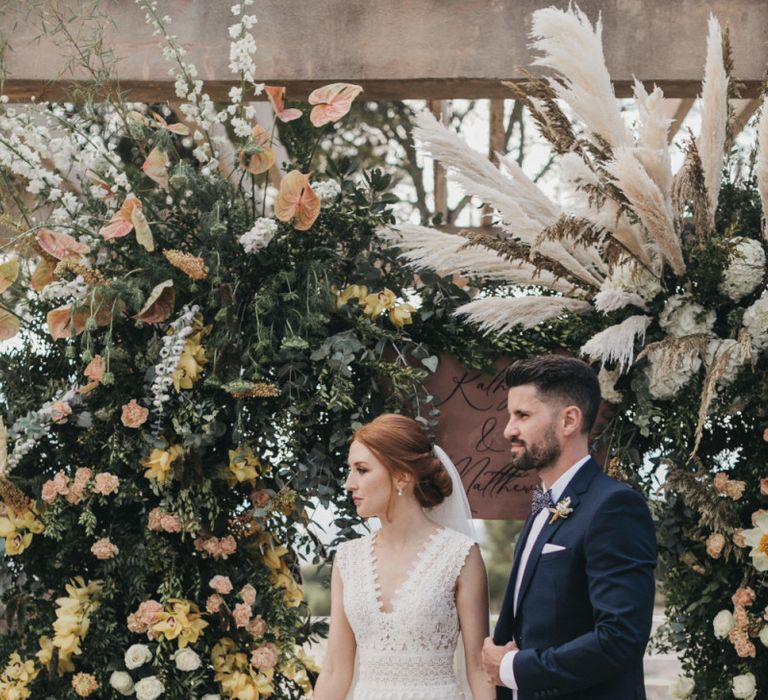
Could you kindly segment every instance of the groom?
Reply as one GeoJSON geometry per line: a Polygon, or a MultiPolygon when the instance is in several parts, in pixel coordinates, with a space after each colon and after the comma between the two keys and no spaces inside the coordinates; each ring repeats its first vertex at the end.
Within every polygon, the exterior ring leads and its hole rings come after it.
{"type": "Polygon", "coordinates": [[[483,667],[497,688],[497,700],[553,698],[568,700],[644,700],[643,654],[650,635],[655,585],[656,543],[652,519],[644,499],[631,488],[605,475],[588,452],[588,438],[599,408],[600,390],[596,374],[586,363],[572,357],[549,355],[515,362],[507,371],[509,421],[503,434],[511,443],[511,462],[520,469],[537,471],[544,491],[535,494],[533,507],[516,545],[513,568],[493,637],[486,640],[483,649],[483,667]]]}

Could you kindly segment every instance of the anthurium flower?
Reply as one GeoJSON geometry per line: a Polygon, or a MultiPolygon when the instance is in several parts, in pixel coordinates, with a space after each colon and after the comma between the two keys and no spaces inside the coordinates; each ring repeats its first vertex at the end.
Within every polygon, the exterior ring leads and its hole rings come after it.
{"type": "Polygon", "coordinates": [[[297,170],[293,170],[281,180],[278,196],[275,205],[275,215],[278,220],[285,222],[292,222],[295,229],[305,231],[312,227],[320,212],[320,200],[309,184],[309,175],[304,174],[297,170]]]}
{"type": "Polygon", "coordinates": [[[70,235],[62,232],[53,231],[46,229],[40,229],[36,235],[37,242],[41,249],[46,253],[57,260],[63,260],[68,259],[75,260],[79,260],[81,256],[89,252],[88,246],[80,243],[70,235]]]}
{"type": "Polygon", "coordinates": [[[20,329],[20,320],[9,311],[1,307],[0,308],[0,341],[7,340],[16,336],[20,329]]]}
{"type": "Polygon", "coordinates": [[[127,236],[135,227],[137,241],[150,252],[154,250],[154,243],[149,225],[142,211],[144,205],[132,194],[127,196],[120,209],[107,225],[100,230],[102,237],[107,240],[127,236]]]}
{"type": "Polygon", "coordinates": [[[133,318],[143,321],[149,324],[154,324],[163,322],[170,316],[173,310],[175,302],[175,291],[172,280],[165,280],[154,287],[150,293],[141,310],[133,318]]]}
{"type": "Polygon", "coordinates": [[[31,286],[33,290],[39,292],[49,284],[55,280],[55,268],[57,263],[52,261],[45,257],[41,257],[31,276],[31,286]]]}
{"type": "Polygon", "coordinates": [[[369,294],[364,300],[365,305],[363,312],[372,319],[377,317],[383,311],[393,307],[396,299],[395,294],[390,290],[385,288],[382,292],[369,294]]]}
{"type": "Polygon", "coordinates": [[[302,116],[302,111],[294,108],[286,109],[284,103],[284,98],[286,91],[286,87],[272,86],[265,86],[264,91],[265,91],[278,119],[283,122],[286,123],[299,118],[302,116]]]}
{"type": "Polygon", "coordinates": [[[159,127],[177,135],[185,136],[189,135],[190,131],[188,127],[181,123],[176,123],[169,125],[165,119],[160,115],[152,111],[151,115],[159,127]]]}
{"type": "Polygon", "coordinates": [[[309,95],[308,102],[314,106],[310,114],[310,121],[316,128],[329,123],[337,121],[348,113],[355,98],[363,89],[361,86],[347,83],[333,83],[315,90],[309,95]]]}
{"type": "Polygon", "coordinates": [[[0,293],[2,293],[8,289],[18,277],[20,267],[18,259],[15,258],[4,263],[0,264],[0,293]]]}
{"type": "MultiPolygon", "coordinates": [[[[49,311],[47,315],[47,323],[50,335],[55,340],[73,337],[72,329],[75,337],[84,331],[86,323],[92,316],[99,327],[109,324],[111,316],[111,304],[98,298],[94,305],[88,304],[79,305],[73,309],[72,305],[66,305],[49,311]]],[[[122,303],[118,311],[122,314],[122,303]]]]}
{"type": "Polygon", "coordinates": [[[252,174],[257,175],[268,171],[274,165],[276,157],[274,152],[271,147],[271,138],[268,132],[261,126],[257,124],[253,127],[251,137],[240,153],[240,159],[241,167],[252,174]]]}
{"type": "Polygon", "coordinates": [[[412,315],[416,310],[411,304],[401,304],[393,308],[389,309],[389,317],[392,324],[401,329],[405,325],[412,324],[412,315]]]}
{"type": "Polygon", "coordinates": [[[148,155],[142,167],[142,171],[151,179],[158,184],[164,189],[168,189],[168,174],[167,169],[169,161],[168,156],[161,148],[155,147],[148,155]]]}

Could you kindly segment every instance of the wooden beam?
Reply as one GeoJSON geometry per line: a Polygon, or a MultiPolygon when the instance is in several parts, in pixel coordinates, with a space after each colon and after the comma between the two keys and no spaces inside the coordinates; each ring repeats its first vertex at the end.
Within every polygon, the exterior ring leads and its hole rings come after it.
{"type": "Polygon", "coordinates": [[[669,116],[672,120],[668,133],[668,141],[670,144],[682,126],[685,119],[693,106],[695,98],[683,98],[685,99],[669,100],[669,116]]]}
{"type": "Polygon", "coordinates": [[[759,108],[761,103],[761,99],[753,99],[743,100],[734,100],[733,107],[735,114],[732,137],[735,138],[744,128],[751,118],[759,108]]]}
{"type": "MultiPolygon", "coordinates": [[[[465,0],[459,3],[442,0],[390,0],[386,2],[335,0],[261,0],[252,7],[259,20],[253,31],[258,48],[255,60],[260,81],[288,86],[288,98],[304,99],[312,88],[334,81],[357,82],[365,88],[364,98],[373,100],[475,98],[501,99],[510,95],[501,80],[519,80],[534,57],[528,47],[532,11],[550,5],[553,0],[465,0]]],[[[690,98],[700,93],[706,47],[707,19],[711,12],[730,27],[734,54],[734,78],[745,85],[744,98],[757,96],[768,54],[764,28],[768,27],[768,3],[763,0],[581,0],[579,4],[593,22],[602,15],[605,57],[618,96],[630,96],[633,75],[647,84],[658,83],[667,97],[690,98]]],[[[66,50],[56,36],[42,35],[33,10],[53,2],[38,3],[4,3],[0,20],[2,40],[9,44],[4,56],[7,79],[2,88],[12,101],[72,96],[72,87],[90,80],[84,69],[69,64],[66,50]]],[[[109,20],[103,23],[103,42],[118,59],[119,86],[134,100],[161,101],[174,98],[173,85],[156,40],[134,0],[112,0],[101,5],[109,20]]],[[[197,0],[164,0],[161,11],[174,19],[170,29],[188,51],[187,60],[196,65],[212,99],[224,101],[237,76],[230,73],[228,28],[234,22],[229,3],[197,0]]],[[[75,0],[58,0],[76,17],[81,3],[75,0]]]]}

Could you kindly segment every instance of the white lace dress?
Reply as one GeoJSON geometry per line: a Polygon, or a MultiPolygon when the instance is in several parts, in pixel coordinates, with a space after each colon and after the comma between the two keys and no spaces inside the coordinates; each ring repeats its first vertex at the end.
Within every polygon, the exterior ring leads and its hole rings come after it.
{"type": "Polygon", "coordinates": [[[375,534],[343,543],[337,552],[336,561],[342,580],[345,612],[355,636],[357,647],[358,678],[349,696],[350,700],[468,700],[454,674],[454,655],[460,630],[455,601],[456,581],[474,541],[461,533],[442,527],[435,532],[425,544],[398,590],[394,593],[390,611],[384,612],[382,608],[374,547],[375,534]]]}

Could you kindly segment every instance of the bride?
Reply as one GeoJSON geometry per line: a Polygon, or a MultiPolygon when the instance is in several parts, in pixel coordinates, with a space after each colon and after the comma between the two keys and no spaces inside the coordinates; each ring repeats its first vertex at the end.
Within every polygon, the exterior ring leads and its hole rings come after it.
{"type": "Polygon", "coordinates": [[[372,534],[343,543],[338,550],[333,571],[330,631],[325,661],[315,687],[314,700],[405,700],[413,697],[425,700],[490,700],[496,696],[481,667],[481,648],[488,631],[488,598],[485,568],[474,537],[469,507],[456,467],[439,447],[432,449],[418,422],[404,416],[386,413],[360,428],[353,437],[348,456],[349,474],[345,484],[362,518],[379,517],[382,528],[372,534]],[[464,654],[457,652],[460,631],[464,654]]]}

